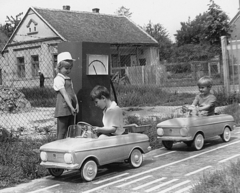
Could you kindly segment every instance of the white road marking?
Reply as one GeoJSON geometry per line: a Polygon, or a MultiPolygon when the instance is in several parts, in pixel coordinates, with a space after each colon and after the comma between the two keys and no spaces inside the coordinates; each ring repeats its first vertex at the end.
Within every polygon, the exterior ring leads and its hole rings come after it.
{"type": "Polygon", "coordinates": [[[175,192],[173,193],[186,193],[186,191],[188,191],[194,187],[192,186],[188,186],[175,192]]]}
{"type": "Polygon", "coordinates": [[[155,171],[172,165],[177,164],[196,157],[206,154],[210,152],[216,151],[216,150],[224,148],[228,146],[234,145],[238,143],[240,143],[240,140],[236,141],[232,143],[229,143],[225,145],[218,147],[214,149],[209,150],[195,155],[193,156],[188,157],[174,162],[159,166],[160,167],[153,168],[143,172],[127,177],[120,180],[109,183],[92,189],[82,192],[83,193],[87,193],[92,192],[99,189],[109,186],[113,184],[115,184],[119,182],[121,182],[125,180],[133,178],[137,176],[138,176],[155,171]]]}
{"type": "Polygon", "coordinates": [[[165,177],[161,177],[163,178],[157,179],[155,180],[142,185],[132,189],[133,190],[137,190],[145,187],[155,183],[158,182],[159,182],[167,178],[165,177]]]}
{"type": "Polygon", "coordinates": [[[55,184],[55,185],[47,187],[40,189],[30,192],[27,193],[33,193],[40,192],[44,190],[45,190],[59,186],[61,185],[59,184],[55,184]]]}
{"type": "Polygon", "coordinates": [[[175,152],[177,151],[172,151],[158,155],[157,155],[153,157],[158,157],[170,154],[175,152]]]}
{"type": "Polygon", "coordinates": [[[171,190],[183,185],[190,182],[190,180],[186,180],[186,181],[180,183],[172,186],[170,188],[164,189],[163,191],[157,192],[160,193],[165,193],[171,190]]]}
{"type": "Polygon", "coordinates": [[[190,176],[191,175],[199,172],[212,167],[213,166],[207,166],[202,168],[189,173],[185,174],[185,176],[190,176]]]}
{"type": "Polygon", "coordinates": [[[146,190],[145,192],[147,192],[147,193],[155,190],[159,188],[169,184],[175,181],[178,181],[178,179],[174,179],[169,181],[159,184],[161,185],[158,185],[146,190]]]}
{"type": "Polygon", "coordinates": [[[230,157],[222,160],[217,163],[222,163],[234,158],[240,156],[240,154],[236,154],[236,155],[230,157]]]}
{"type": "Polygon", "coordinates": [[[145,176],[142,178],[137,179],[126,183],[122,184],[118,186],[115,186],[119,188],[120,187],[126,186],[130,184],[134,183],[138,181],[140,181],[147,178],[152,177],[152,175],[147,175],[149,176],[145,176]]]}
{"type": "Polygon", "coordinates": [[[109,181],[113,179],[115,179],[129,174],[130,173],[125,173],[123,174],[109,178],[99,181],[92,183],[95,184],[99,184],[104,182],[109,181]]]}

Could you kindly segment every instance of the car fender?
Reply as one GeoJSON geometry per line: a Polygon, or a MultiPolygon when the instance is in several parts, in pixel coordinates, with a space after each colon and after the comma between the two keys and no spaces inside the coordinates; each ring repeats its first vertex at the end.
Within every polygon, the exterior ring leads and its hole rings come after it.
{"type": "Polygon", "coordinates": [[[139,146],[134,146],[131,150],[128,155],[128,159],[129,158],[131,154],[134,149],[138,149],[142,152],[140,153],[144,153],[144,150],[139,146]]]}
{"type": "Polygon", "coordinates": [[[93,161],[97,161],[96,162],[99,167],[99,161],[97,157],[93,155],[90,155],[86,157],[80,162],[82,163],[79,163],[79,167],[80,165],[79,169],[82,167],[83,163],[90,159],[95,160],[93,161]]]}

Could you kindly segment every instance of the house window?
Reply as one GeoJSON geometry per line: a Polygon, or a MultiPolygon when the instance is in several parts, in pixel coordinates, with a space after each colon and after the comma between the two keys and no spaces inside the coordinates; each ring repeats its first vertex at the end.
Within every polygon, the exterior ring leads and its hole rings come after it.
{"type": "Polygon", "coordinates": [[[24,78],[25,76],[25,68],[24,57],[18,57],[17,60],[17,74],[19,78],[24,78]]]}
{"type": "Polygon", "coordinates": [[[146,59],[139,59],[140,66],[145,66],[146,64],[146,59]]]}
{"type": "Polygon", "coordinates": [[[31,57],[32,71],[32,76],[34,77],[38,76],[39,72],[38,74],[39,68],[39,59],[38,55],[34,55],[32,56],[31,57]]]}

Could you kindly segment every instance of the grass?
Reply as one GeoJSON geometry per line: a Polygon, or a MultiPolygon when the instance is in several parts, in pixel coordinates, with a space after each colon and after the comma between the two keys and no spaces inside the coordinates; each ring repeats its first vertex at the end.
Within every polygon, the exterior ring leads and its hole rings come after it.
{"type": "Polygon", "coordinates": [[[15,139],[11,138],[3,142],[0,142],[0,189],[21,183],[48,175],[48,173],[46,169],[40,166],[40,162],[39,151],[40,146],[51,141],[55,140],[57,138],[54,136],[48,136],[44,139],[23,139],[25,140],[15,139]]]}
{"type": "MultiPolygon", "coordinates": [[[[40,166],[40,160],[38,151],[40,146],[56,139],[56,136],[48,136],[43,139],[28,139],[24,140],[18,139],[9,139],[0,143],[0,189],[12,186],[21,183],[48,175],[48,173],[46,169],[40,166]]],[[[194,98],[196,94],[181,93],[183,94],[176,93],[172,94],[162,90],[159,86],[136,86],[126,85],[128,86],[118,85],[116,89],[120,106],[125,107],[132,107],[141,109],[141,107],[146,106],[164,105],[175,106],[186,104],[190,104],[194,98]]],[[[52,88],[33,88],[31,89],[23,89],[21,90],[34,107],[55,107],[55,99],[56,95],[52,88]]],[[[153,117],[150,119],[144,120],[140,120],[136,117],[132,116],[127,119],[128,124],[135,123],[139,125],[144,125],[148,124],[152,127],[144,132],[149,136],[152,149],[160,148],[162,145],[156,137],[156,125],[160,122],[173,117],[160,118],[158,117],[153,117]]],[[[233,115],[237,123],[240,123],[240,117],[239,96],[235,94],[230,95],[228,98],[220,89],[219,91],[215,93],[218,101],[218,106],[229,105],[224,111],[224,113],[233,115]]],[[[207,182],[209,186],[213,181],[217,189],[219,185],[214,181],[214,178],[220,179],[220,177],[224,172],[219,171],[219,174],[213,174],[213,177],[210,175],[202,180],[196,188],[200,187],[201,185],[205,187],[207,182]]],[[[231,166],[230,173],[235,173],[235,167],[240,168],[240,162],[237,166],[231,166]]],[[[232,174],[229,174],[229,180],[236,180],[232,174]]],[[[210,192],[203,189],[198,192],[210,192]]],[[[220,190],[215,192],[221,192],[220,190]]]]}
{"type": "Polygon", "coordinates": [[[191,193],[239,193],[240,191],[240,177],[239,179],[240,173],[240,161],[239,159],[236,163],[230,162],[232,163],[228,166],[221,170],[217,170],[212,173],[204,173],[204,174],[199,181],[199,183],[195,185],[193,189],[192,188],[191,193]]]}

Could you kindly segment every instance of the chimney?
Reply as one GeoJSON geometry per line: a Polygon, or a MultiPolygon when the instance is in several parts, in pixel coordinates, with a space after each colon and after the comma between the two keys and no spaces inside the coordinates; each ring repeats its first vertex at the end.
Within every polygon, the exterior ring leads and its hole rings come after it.
{"type": "Polygon", "coordinates": [[[63,5],[63,10],[70,10],[70,6],[69,5],[65,5],[64,7],[63,5]]]}
{"type": "Polygon", "coordinates": [[[100,9],[98,8],[93,8],[92,11],[94,13],[99,13],[100,9]]]}

